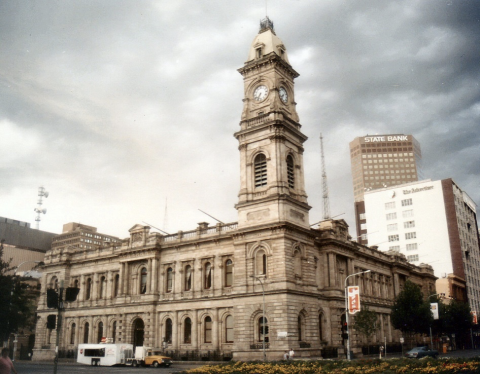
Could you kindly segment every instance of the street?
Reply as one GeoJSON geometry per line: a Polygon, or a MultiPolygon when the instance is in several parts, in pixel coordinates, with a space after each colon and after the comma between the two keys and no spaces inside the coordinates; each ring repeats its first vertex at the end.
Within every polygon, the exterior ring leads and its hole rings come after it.
{"type": "MultiPolygon", "coordinates": [[[[137,368],[117,366],[115,367],[109,367],[105,366],[99,367],[77,364],[65,364],[59,363],[57,369],[57,374],[75,374],[96,373],[100,374],[119,373],[127,374],[136,373],[152,373],[167,374],[176,373],[196,367],[201,366],[199,365],[176,364],[169,368],[159,368],[143,367],[137,368]]],[[[29,361],[17,361],[15,364],[18,374],[52,374],[54,368],[53,363],[33,363],[29,361]]]]}
{"type": "MultiPolygon", "coordinates": [[[[200,364],[188,364],[184,362],[173,363],[171,368],[160,368],[142,367],[138,368],[126,367],[110,367],[104,366],[100,367],[96,367],[74,363],[59,363],[57,370],[57,374],[74,374],[97,373],[101,374],[118,373],[128,374],[137,373],[149,373],[170,374],[180,372],[204,365],[200,364]]],[[[18,361],[14,363],[19,374],[53,374],[53,363],[33,363],[29,361],[18,361]]],[[[462,350],[452,351],[445,354],[440,354],[439,359],[458,358],[470,358],[480,356],[480,349],[474,350],[462,350]]],[[[387,359],[400,358],[400,354],[387,356],[387,359]]],[[[368,358],[377,358],[372,356],[368,358]]]]}

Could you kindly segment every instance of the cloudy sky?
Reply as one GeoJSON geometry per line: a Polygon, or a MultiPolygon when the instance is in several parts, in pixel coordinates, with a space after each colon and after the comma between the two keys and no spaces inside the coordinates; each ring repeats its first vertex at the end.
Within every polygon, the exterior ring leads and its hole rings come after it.
{"type": "Polygon", "coordinates": [[[302,128],[309,139],[305,144],[305,169],[312,224],[322,219],[320,133],[323,133],[330,194],[331,213],[347,220],[354,235],[353,196],[348,143],[356,137],[371,134],[398,133],[414,135],[421,144],[425,177],[433,179],[453,178],[479,205],[480,201],[480,2],[473,0],[364,1],[320,0],[269,0],[267,11],[263,0],[160,0],[22,1],[4,0],[0,4],[0,216],[34,223],[38,187],[42,185],[51,193],[42,206],[48,208],[39,226],[43,230],[60,233],[65,222],[79,222],[97,227],[100,232],[126,238],[133,224],[146,222],[170,232],[194,229],[199,221],[216,222],[197,209],[202,209],[225,223],[237,221],[235,205],[239,188],[239,146],[232,133],[238,131],[243,97],[243,80],[236,70],[242,66],[265,13],[274,21],[276,32],[286,46],[292,66],[301,74],[296,81],[296,102],[302,128]]]}

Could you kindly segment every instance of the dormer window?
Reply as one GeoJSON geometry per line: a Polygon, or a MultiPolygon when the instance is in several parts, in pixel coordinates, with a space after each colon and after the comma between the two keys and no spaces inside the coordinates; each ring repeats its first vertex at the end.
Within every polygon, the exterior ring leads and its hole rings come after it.
{"type": "Polygon", "coordinates": [[[256,48],[256,58],[259,59],[262,57],[262,48],[260,47],[258,48],[256,48]]]}

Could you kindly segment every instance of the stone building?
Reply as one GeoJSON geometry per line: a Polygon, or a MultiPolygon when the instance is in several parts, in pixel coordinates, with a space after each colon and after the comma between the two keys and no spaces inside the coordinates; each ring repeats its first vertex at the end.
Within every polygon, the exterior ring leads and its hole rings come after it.
{"type": "MultiPolygon", "coordinates": [[[[390,306],[407,278],[419,284],[425,293],[433,293],[435,278],[430,265],[413,266],[399,253],[383,253],[352,241],[345,220],[326,220],[316,230],[310,227],[307,198],[304,185],[303,144],[307,138],[302,132],[295,106],[294,78],[299,75],[289,63],[285,46],[275,33],[271,21],[266,18],[251,46],[247,62],[239,71],[244,78],[244,108],[241,115],[240,129],[235,135],[239,142],[241,183],[237,206],[238,222],[211,226],[201,222],[195,230],[168,235],[151,232],[148,226],[136,225],[131,228],[129,237],[119,242],[111,242],[92,250],[84,248],[53,249],[46,254],[42,295],[38,312],[35,360],[52,357],[54,346],[49,339],[53,331],[46,329],[46,315],[53,313],[45,307],[46,288],[61,279],[68,285],[80,285],[79,299],[66,307],[60,342],[60,350],[74,350],[79,343],[100,341],[103,336],[116,341],[164,348],[177,358],[206,357],[245,359],[262,359],[264,340],[267,359],[280,359],[284,351],[292,347],[299,357],[319,356],[326,346],[343,353],[344,347],[341,330],[345,314],[344,284],[346,276],[369,269],[371,273],[349,279],[361,286],[362,303],[378,313],[379,327],[377,341],[397,342],[400,337],[390,324],[390,306]]],[[[352,335],[353,350],[359,352],[359,338],[352,335]]]]}

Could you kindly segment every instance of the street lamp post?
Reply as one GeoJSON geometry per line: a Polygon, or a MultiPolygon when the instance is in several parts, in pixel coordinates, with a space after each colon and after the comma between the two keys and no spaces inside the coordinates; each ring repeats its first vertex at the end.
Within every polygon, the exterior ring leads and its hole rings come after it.
{"type": "MultiPolygon", "coordinates": [[[[43,264],[43,262],[41,261],[31,261],[27,260],[22,262],[14,268],[14,272],[13,276],[14,282],[11,291],[9,307],[9,315],[10,313],[12,302],[16,281],[17,272],[21,266],[27,263],[34,263],[38,265],[39,264],[43,264]]],[[[16,352],[17,348],[18,336],[18,332],[15,332],[14,337],[13,356],[12,361],[15,361],[16,352]]],[[[7,321],[7,339],[9,338],[8,327],[9,329],[10,321],[10,315],[7,321]]]]}
{"type": "Polygon", "coordinates": [[[347,360],[351,360],[350,345],[350,335],[349,314],[348,298],[347,287],[347,282],[349,278],[358,275],[371,272],[371,270],[368,270],[360,272],[349,275],[345,278],[345,304],[346,314],[347,334],[347,360]]]}
{"type": "Polygon", "coordinates": [[[263,356],[263,360],[266,361],[265,339],[265,293],[264,284],[259,276],[255,276],[253,275],[249,277],[251,277],[257,279],[260,283],[262,287],[263,301],[262,321],[262,344],[263,356]]]}

